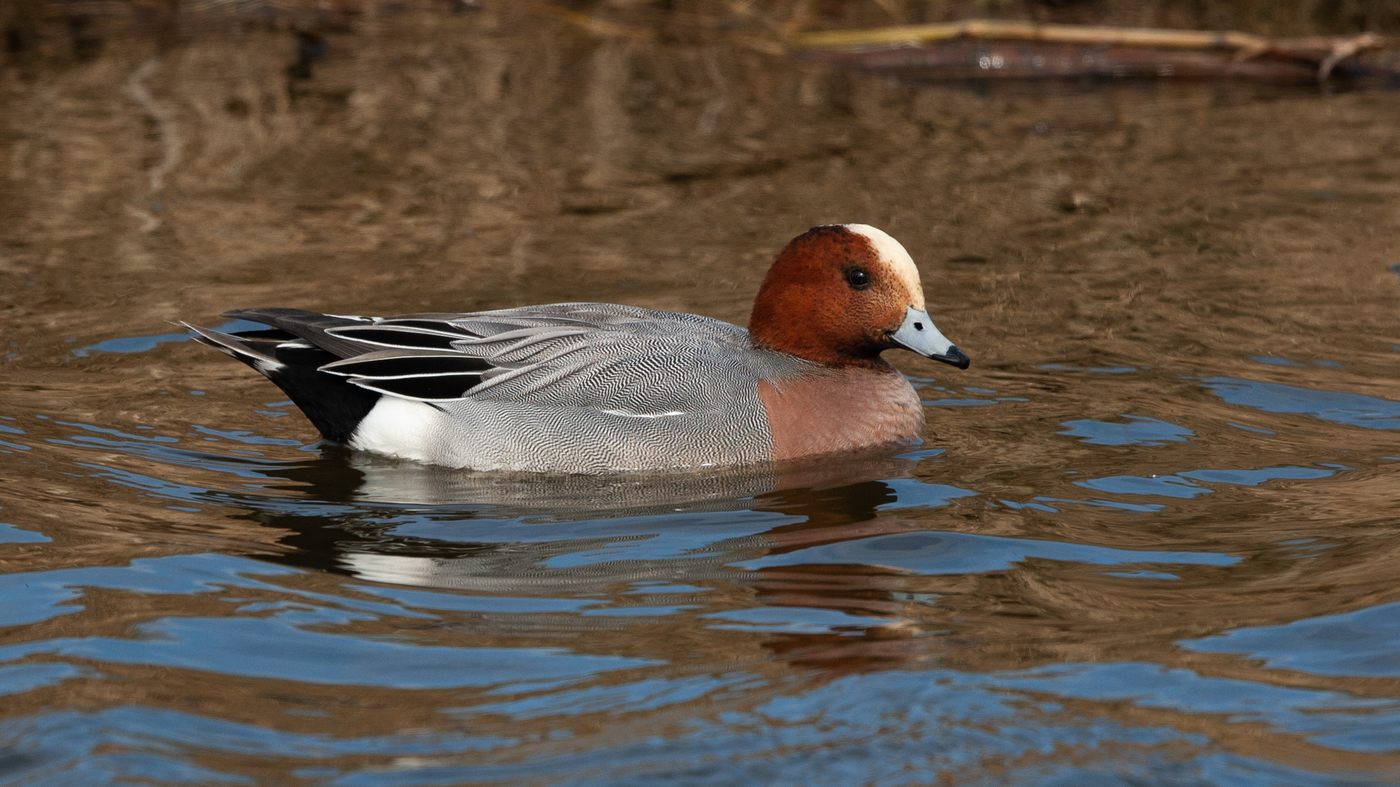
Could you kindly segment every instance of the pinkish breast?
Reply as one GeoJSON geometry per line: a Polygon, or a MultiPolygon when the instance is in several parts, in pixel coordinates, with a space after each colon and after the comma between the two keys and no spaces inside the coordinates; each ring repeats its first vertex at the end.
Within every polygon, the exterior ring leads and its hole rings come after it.
{"type": "Polygon", "coordinates": [[[910,384],[897,370],[887,366],[883,368],[852,367],[826,368],[801,376],[759,381],[758,393],[766,414],[773,441],[773,460],[783,460],[915,440],[923,435],[924,415],[920,400],[910,384]]]}

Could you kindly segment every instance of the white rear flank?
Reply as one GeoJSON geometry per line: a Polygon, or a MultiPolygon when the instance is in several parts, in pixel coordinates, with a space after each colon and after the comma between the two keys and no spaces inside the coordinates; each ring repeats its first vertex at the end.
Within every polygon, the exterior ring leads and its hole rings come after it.
{"type": "Polygon", "coordinates": [[[438,409],[426,403],[383,395],[357,427],[349,444],[354,448],[397,457],[429,462],[440,461],[436,449],[440,427],[438,422],[442,415],[438,409]]]}
{"type": "Polygon", "coordinates": [[[845,228],[868,239],[873,247],[878,258],[885,263],[889,270],[903,282],[910,295],[910,305],[920,309],[925,309],[925,301],[920,276],[917,267],[906,249],[895,239],[884,231],[869,225],[859,224],[846,224],[845,228]]]}

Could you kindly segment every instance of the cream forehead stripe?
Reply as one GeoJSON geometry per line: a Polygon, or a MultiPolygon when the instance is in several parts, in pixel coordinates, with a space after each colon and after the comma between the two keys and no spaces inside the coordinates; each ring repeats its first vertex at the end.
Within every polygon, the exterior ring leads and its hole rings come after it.
{"type": "Polygon", "coordinates": [[[872,226],[861,224],[842,225],[848,230],[865,237],[869,240],[878,258],[887,264],[890,269],[904,284],[911,295],[911,305],[922,310],[926,306],[918,269],[906,249],[895,239],[885,232],[872,226]]]}

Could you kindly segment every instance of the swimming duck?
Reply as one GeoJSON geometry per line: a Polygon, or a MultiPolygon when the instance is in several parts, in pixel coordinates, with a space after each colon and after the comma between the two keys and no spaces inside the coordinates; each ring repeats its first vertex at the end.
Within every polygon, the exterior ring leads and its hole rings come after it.
{"type": "Polygon", "coordinates": [[[970,359],[936,328],[928,313],[917,267],[900,242],[870,225],[817,226],[790,241],[773,262],[756,297],[748,330],[710,317],[616,304],[564,303],[460,314],[428,314],[365,318],[279,308],[238,309],[224,315],[260,323],[269,328],[229,333],[186,324],[196,339],[254,367],[284,391],[326,439],[364,451],[460,468],[594,474],[782,461],[920,439],[925,422],[921,401],[906,378],[880,356],[886,349],[903,348],[965,370],[970,359]]]}

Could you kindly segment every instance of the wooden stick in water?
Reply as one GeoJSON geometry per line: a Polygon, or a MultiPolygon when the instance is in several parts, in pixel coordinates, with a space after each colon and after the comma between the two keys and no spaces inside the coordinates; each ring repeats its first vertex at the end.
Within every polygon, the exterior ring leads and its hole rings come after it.
{"type": "Polygon", "coordinates": [[[794,41],[799,47],[813,49],[856,50],[914,46],[959,40],[1018,41],[1068,45],[1102,46],[1173,50],[1215,50],[1230,54],[1238,61],[1267,56],[1302,60],[1316,65],[1318,80],[1325,80],[1339,63],[1364,51],[1385,48],[1391,44],[1378,35],[1369,33],[1340,37],[1310,37],[1278,39],[1235,31],[1210,31],[1052,24],[1007,20],[966,20],[958,22],[888,27],[876,29],[814,32],[798,35],[794,41]]]}

